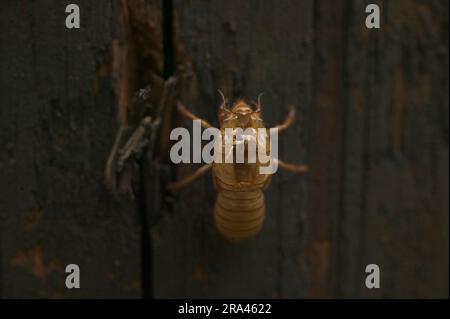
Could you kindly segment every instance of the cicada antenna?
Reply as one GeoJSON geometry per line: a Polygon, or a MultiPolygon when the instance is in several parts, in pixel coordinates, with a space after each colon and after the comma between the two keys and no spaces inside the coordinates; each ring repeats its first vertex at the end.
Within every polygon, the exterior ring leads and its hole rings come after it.
{"type": "Polygon", "coordinates": [[[220,107],[221,109],[228,110],[226,106],[226,99],[223,93],[220,89],[217,90],[221,96],[223,100],[222,105],[220,107]]]}
{"type": "Polygon", "coordinates": [[[257,100],[258,101],[257,104],[257,108],[255,112],[260,112],[261,110],[261,96],[265,94],[265,92],[263,92],[259,94],[257,100]]]}

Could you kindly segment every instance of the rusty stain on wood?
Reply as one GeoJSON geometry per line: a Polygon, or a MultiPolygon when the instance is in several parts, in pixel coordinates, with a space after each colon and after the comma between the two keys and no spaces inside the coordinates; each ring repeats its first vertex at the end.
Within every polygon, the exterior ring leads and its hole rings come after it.
{"type": "Polygon", "coordinates": [[[94,81],[93,88],[93,92],[96,97],[99,93],[100,87],[100,83],[105,76],[111,75],[111,69],[109,63],[104,62],[99,65],[96,70],[96,75],[94,81]]]}
{"type": "Polygon", "coordinates": [[[161,14],[160,9],[161,4],[153,1],[148,2],[143,0],[129,0],[131,1],[120,0],[120,23],[122,35],[121,39],[114,39],[111,44],[112,64],[112,72],[116,80],[116,95],[118,100],[119,112],[119,117],[122,124],[127,123],[127,114],[132,103],[131,102],[133,95],[137,90],[151,83],[151,78],[152,74],[156,74],[161,75],[163,71],[164,61],[162,46],[161,14]]]}
{"type": "Polygon", "coordinates": [[[23,223],[23,227],[26,232],[31,231],[33,228],[38,222],[43,212],[43,209],[39,206],[38,206],[34,208],[30,214],[26,216],[23,223]]]}
{"type": "Polygon", "coordinates": [[[12,266],[19,266],[24,268],[31,273],[37,277],[42,279],[48,275],[51,272],[59,268],[58,263],[54,260],[46,262],[44,259],[42,250],[41,246],[36,246],[31,248],[22,250],[17,253],[15,257],[11,261],[12,266]]]}
{"type": "Polygon", "coordinates": [[[314,298],[319,298],[324,295],[324,290],[323,292],[321,288],[327,285],[327,283],[330,279],[331,257],[331,249],[330,242],[325,240],[317,240],[310,243],[310,244],[305,251],[305,257],[308,261],[308,271],[309,275],[308,277],[310,282],[313,283],[310,288],[309,297],[314,298]]]}
{"type": "Polygon", "coordinates": [[[192,278],[195,282],[196,281],[202,282],[207,280],[208,276],[204,269],[204,264],[201,262],[200,262],[196,264],[192,274],[192,278]]]}

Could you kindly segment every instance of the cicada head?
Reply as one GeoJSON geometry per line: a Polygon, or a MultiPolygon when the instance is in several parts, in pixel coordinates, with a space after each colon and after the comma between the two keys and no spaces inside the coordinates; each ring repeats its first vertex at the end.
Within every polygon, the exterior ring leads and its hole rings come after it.
{"type": "Polygon", "coordinates": [[[252,102],[254,103],[248,104],[242,100],[236,101],[234,105],[229,109],[226,103],[225,97],[222,94],[223,102],[219,110],[219,119],[221,128],[240,128],[244,129],[249,128],[257,128],[264,127],[263,122],[261,116],[261,109],[258,97],[258,103],[252,102]]]}

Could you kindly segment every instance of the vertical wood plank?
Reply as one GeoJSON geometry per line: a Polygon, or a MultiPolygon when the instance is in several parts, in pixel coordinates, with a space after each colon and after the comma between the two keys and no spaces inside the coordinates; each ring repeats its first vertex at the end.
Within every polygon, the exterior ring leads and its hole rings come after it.
{"type": "Polygon", "coordinates": [[[348,54],[348,88],[349,92],[347,118],[344,201],[340,225],[341,229],[340,295],[346,297],[403,297],[448,297],[448,196],[442,196],[448,190],[448,73],[442,71],[448,69],[448,3],[441,1],[378,1],[382,11],[382,28],[376,31],[365,29],[358,15],[370,1],[352,1],[348,54]],[[371,263],[379,264],[381,270],[382,288],[369,290],[364,286],[365,266],[371,263]]]}
{"type": "Polygon", "coordinates": [[[314,19],[314,56],[313,79],[314,92],[309,121],[311,128],[309,160],[312,168],[308,181],[308,241],[306,249],[309,285],[308,296],[312,298],[327,298],[335,296],[337,269],[337,220],[340,208],[343,183],[342,181],[343,156],[345,149],[344,141],[345,121],[345,87],[344,83],[346,51],[345,45],[347,24],[346,17],[347,1],[334,1],[332,6],[327,0],[315,2],[314,19]]]}
{"type": "MultiPolygon", "coordinates": [[[[221,101],[216,89],[221,89],[228,98],[240,98],[255,99],[259,93],[264,91],[263,112],[267,125],[274,125],[283,120],[287,112],[289,103],[295,105],[300,115],[294,127],[281,138],[280,154],[283,159],[292,162],[304,162],[305,138],[306,109],[311,106],[311,76],[313,9],[313,1],[287,2],[231,1],[196,2],[174,1],[174,12],[177,40],[177,62],[191,61],[196,75],[193,93],[185,98],[185,102],[194,112],[217,125],[216,114],[221,101]]],[[[262,298],[281,297],[301,297],[306,295],[306,273],[302,247],[305,241],[304,223],[306,218],[303,178],[279,171],[266,195],[267,215],[263,230],[257,238],[235,245],[226,242],[217,234],[212,222],[212,210],[215,196],[210,175],[192,185],[181,193],[174,204],[174,211],[151,230],[154,237],[155,297],[258,297],[262,298]]],[[[188,174],[194,168],[185,167],[177,169],[179,177],[188,174]]]]}
{"type": "Polygon", "coordinates": [[[117,22],[118,10],[116,1],[77,1],[81,10],[81,29],[68,30],[65,26],[65,8],[69,1],[6,1],[0,10],[1,36],[1,77],[0,94],[2,98],[0,143],[7,150],[0,155],[0,169],[2,173],[0,208],[1,280],[2,297],[52,298],[67,297],[140,297],[140,227],[135,203],[114,200],[103,185],[103,169],[118,125],[117,108],[113,87],[113,74],[109,73],[108,53],[113,39],[117,37],[117,22]],[[65,285],[65,266],[72,263],[79,264],[81,271],[81,288],[68,290],[65,285]]]}
{"type": "MultiPolygon", "coordinates": [[[[0,157],[0,297],[159,297],[258,298],[337,297],[353,298],[448,297],[448,105],[448,1],[444,0],[377,0],[316,0],[288,1],[195,1],[173,0],[173,7],[158,0],[98,1],[79,0],[83,28],[69,31],[64,27],[66,1],[5,1],[0,12],[0,97],[0,142],[4,149],[0,157]],[[298,110],[297,122],[280,140],[280,157],[290,162],[308,162],[312,171],[306,178],[279,171],[266,194],[267,213],[263,230],[256,238],[239,244],[226,243],[215,231],[212,221],[212,209],[216,194],[209,174],[172,198],[164,188],[171,173],[179,178],[192,172],[196,165],[172,166],[153,161],[157,155],[150,152],[142,162],[140,194],[136,203],[112,198],[103,185],[103,168],[120,119],[124,123],[133,91],[147,84],[152,73],[167,75],[178,63],[192,63],[195,76],[182,101],[196,114],[217,125],[217,108],[222,101],[216,90],[221,89],[228,98],[254,99],[263,91],[263,116],[268,127],[283,121],[290,103],[298,110]],[[81,265],[81,290],[66,290],[64,267],[71,262],[81,265]],[[371,2],[381,5],[381,30],[368,30],[365,26],[365,6],[371,2]],[[381,289],[369,290],[364,286],[366,264],[377,263],[381,269],[381,289]]],[[[175,124],[189,127],[185,121],[175,124]]]]}

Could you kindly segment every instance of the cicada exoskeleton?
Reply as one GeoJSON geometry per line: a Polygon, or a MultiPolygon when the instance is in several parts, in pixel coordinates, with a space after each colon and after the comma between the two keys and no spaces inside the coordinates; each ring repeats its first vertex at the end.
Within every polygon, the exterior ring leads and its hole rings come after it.
{"type": "MultiPolygon", "coordinates": [[[[263,122],[260,102],[248,104],[242,100],[238,101],[229,109],[224,98],[218,114],[220,125],[220,135],[223,140],[219,149],[219,160],[203,166],[191,175],[179,181],[169,184],[169,189],[173,191],[178,190],[189,184],[212,168],[213,182],[218,194],[214,206],[214,223],[219,233],[227,239],[237,241],[253,237],[260,232],[265,216],[265,204],[263,191],[269,186],[272,175],[271,173],[261,173],[260,169],[263,165],[259,155],[270,155],[271,141],[268,134],[260,136],[258,132],[265,127],[263,122]],[[242,140],[235,135],[231,135],[233,140],[229,144],[232,149],[226,147],[227,143],[224,139],[231,136],[225,132],[239,128],[244,134],[242,140]],[[255,160],[249,160],[247,151],[252,139],[248,135],[252,137],[255,142],[256,154],[258,154],[255,160]],[[237,161],[238,143],[243,143],[244,161],[237,161]],[[231,160],[227,161],[226,158],[231,156],[231,160]],[[254,135],[247,133],[254,131],[254,135]]],[[[200,120],[203,128],[211,128],[210,124],[191,113],[181,102],[177,102],[178,112],[183,116],[193,120],[200,120]]],[[[304,173],[308,171],[308,165],[297,165],[286,163],[275,157],[277,166],[298,173],[304,173]]],[[[284,123],[275,127],[277,133],[285,130],[293,123],[295,116],[295,110],[292,106],[284,123]]]]}

